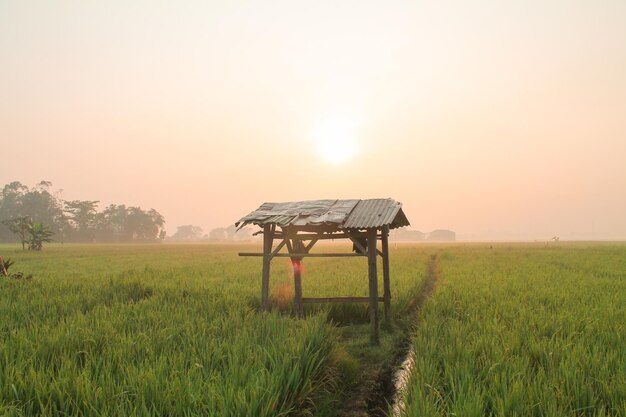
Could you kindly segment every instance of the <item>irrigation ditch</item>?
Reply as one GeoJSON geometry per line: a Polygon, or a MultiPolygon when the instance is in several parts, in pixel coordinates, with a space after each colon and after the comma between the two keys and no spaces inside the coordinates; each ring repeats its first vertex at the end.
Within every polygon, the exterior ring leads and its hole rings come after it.
{"type": "Polygon", "coordinates": [[[417,313],[434,292],[440,275],[438,254],[431,254],[427,266],[427,277],[417,294],[411,301],[407,307],[404,315],[396,325],[396,331],[400,332],[391,351],[391,359],[382,366],[373,363],[365,365],[358,383],[351,391],[346,394],[346,399],[338,410],[337,417],[381,417],[388,416],[389,406],[392,405],[392,416],[399,416],[402,408],[402,394],[408,381],[414,363],[414,359],[411,347],[411,335],[416,325],[415,320],[417,313]]]}

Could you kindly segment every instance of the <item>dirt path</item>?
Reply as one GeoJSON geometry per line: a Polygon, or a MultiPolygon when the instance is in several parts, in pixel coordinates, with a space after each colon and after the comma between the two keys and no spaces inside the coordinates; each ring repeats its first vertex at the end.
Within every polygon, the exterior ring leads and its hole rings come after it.
{"type": "Polygon", "coordinates": [[[428,264],[428,271],[426,279],[419,294],[413,299],[409,306],[410,313],[413,313],[421,308],[425,302],[432,294],[435,290],[438,279],[440,274],[439,269],[438,254],[431,254],[428,264]]]}
{"type": "Polygon", "coordinates": [[[426,279],[419,292],[410,303],[406,311],[406,316],[399,325],[396,331],[401,332],[393,351],[388,353],[394,357],[387,363],[382,366],[375,364],[365,364],[358,385],[347,395],[347,399],[338,411],[337,417],[387,417],[388,405],[395,401],[397,387],[398,369],[405,363],[411,347],[411,332],[414,327],[413,323],[416,313],[433,293],[436,288],[437,281],[439,277],[438,254],[432,254],[428,262],[428,270],[426,279]]]}

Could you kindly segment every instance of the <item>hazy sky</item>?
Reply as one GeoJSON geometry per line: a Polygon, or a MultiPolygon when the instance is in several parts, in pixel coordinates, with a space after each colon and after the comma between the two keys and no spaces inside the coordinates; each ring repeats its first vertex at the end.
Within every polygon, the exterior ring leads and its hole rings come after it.
{"type": "Polygon", "coordinates": [[[557,235],[564,239],[626,239],[626,0],[534,1],[321,1],[50,1],[0,0],[0,185],[17,179],[31,186],[43,179],[52,181],[66,199],[90,199],[155,208],[165,216],[170,233],[183,224],[197,224],[206,229],[231,224],[263,202],[305,199],[391,197],[402,202],[414,229],[450,228],[466,239],[545,239],[557,235]],[[328,153],[329,142],[338,152],[328,153]]]}

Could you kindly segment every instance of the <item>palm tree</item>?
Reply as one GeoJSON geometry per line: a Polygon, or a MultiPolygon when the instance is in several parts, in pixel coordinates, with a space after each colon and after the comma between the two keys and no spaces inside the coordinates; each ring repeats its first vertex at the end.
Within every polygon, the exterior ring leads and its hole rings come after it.
{"type": "Polygon", "coordinates": [[[29,250],[41,251],[44,242],[52,242],[53,239],[51,238],[54,234],[48,227],[44,225],[40,222],[34,222],[30,221],[28,232],[30,235],[29,250]]]}

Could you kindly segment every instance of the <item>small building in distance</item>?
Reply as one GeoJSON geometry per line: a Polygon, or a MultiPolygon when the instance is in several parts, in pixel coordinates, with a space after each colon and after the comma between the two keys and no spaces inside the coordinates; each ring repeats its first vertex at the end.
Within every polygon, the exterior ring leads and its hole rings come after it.
{"type": "Polygon", "coordinates": [[[428,234],[428,236],[427,240],[432,241],[455,241],[456,239],[456,234],[454,231],[442,229],[438,229],[433,231],[428,234]]]}

